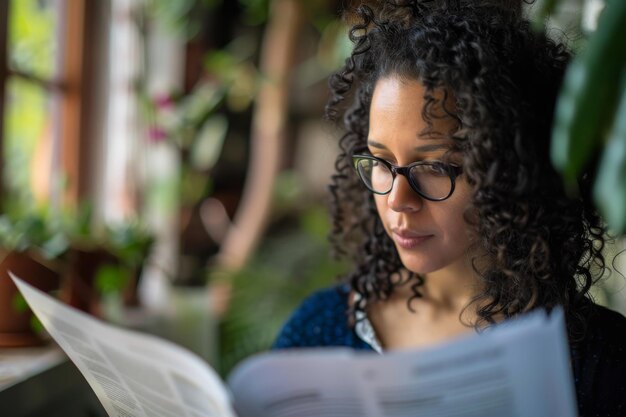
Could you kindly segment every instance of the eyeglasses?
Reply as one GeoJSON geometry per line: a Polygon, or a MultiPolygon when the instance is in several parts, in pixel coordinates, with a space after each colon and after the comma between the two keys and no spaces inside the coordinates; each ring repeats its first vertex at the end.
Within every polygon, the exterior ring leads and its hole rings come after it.
{"type": "Polygon", "coordinates": [[[381,195],[388,194],[392,189],[394,180],[398,174],[405,176],[413,190],[423,198],[433,201],[441,201],[450,197],[455,190],[455,179],[462,171],[461,167],[436,161],[418,161],[406,166],[396,166],[383,159],[369,155],[354,155],[352,158],[355,169],[363,183],[371,192],[381,195]]]}

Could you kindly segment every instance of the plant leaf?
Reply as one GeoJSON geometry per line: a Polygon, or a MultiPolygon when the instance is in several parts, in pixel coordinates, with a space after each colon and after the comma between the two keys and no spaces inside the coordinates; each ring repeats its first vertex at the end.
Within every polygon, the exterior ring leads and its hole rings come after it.
{"type": "Polygon", "coordinates": [[[600,17],[597,31],[592,35],[586,48],[574,61],[567,71],[562,90],[558,100],[552,136],[551,158],[555,167],[561,171],[567,183],[573,184],[593,151],[600,143],[607,128],[611,125],[616,104],[619,97],[619,90],[614,87],[619,83],[621,70],[626,60],[626,50],[624,43],[622,30],[626,23],[626,1],[611,1],[600,17]]]}
{"type": "Polygon", "coordinates": [[[594,197],[597,205],[611,229],[616,232],[622,234],[626,232],[626,70],[623,74],[621,99],[616,113],[614,125],[603,153],[594,189],[594,197]]]}
{"type": "Polygon", "coordinates": [[[203,125],[193,145],[191,155],[191,163],[194,168],[198,170],[204,171],[213,167],[219,158],[226,135],[228,131],[228,120],[222,115],[212,115],[203,125]]]}
{"type": "Polygon", "coordinates": [[[128,281],[129,275],[128,277],[129,271],[125,268],[121,266],[111,265],[104,265],[97,270],[95,281],[97,290],[102,294],[109,294],[121,291],[128,281]]]}

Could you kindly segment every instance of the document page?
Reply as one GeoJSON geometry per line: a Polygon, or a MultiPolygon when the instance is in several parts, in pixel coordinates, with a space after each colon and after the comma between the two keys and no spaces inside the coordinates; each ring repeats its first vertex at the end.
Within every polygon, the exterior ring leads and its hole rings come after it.
{"type": "Polygon", "coordinates": [[[541,311],[497,326],[481,334],[465,337],[427,350],[395,351],[380,355],[372,353],[350,353],[344,350],[310,350],[265,354],[245,362],[235,370],[229,381],[241,417],[297,417],[308,416],[357,417],[413,417],[417,416],[444,417],[462,416],[467,417],[574,417],[577,413],[562,311],[557,309],[548,317],[541,311]],[[260,378],[265,381],[261,388],[256,383],[260,378]]]}
{"type": "Polygon", "coordinates": [[[31,308],[50,334],[81,371],[111,417],[235,417],[229,394],[217,375],[204,361],[192,353],[168,341],[136,332],[114,327],[65,305],[14,277],[16,284],[31,308]]]}
{"type": "Polygon", "coordinates": [[[287,350],[259,355],[247,361],[236,369],[229,379],[229,385],[232,392],[236,393],[235,402],[236,411],[240,417],[369,417],[367,406],[354,383],[356,380],[354,356],[349,349],[336,349],[287,350]]]}
{"type": "Polygon", "coordinates": [[[460,416],[469,417],[531,417],[576,416],[574,388],[570,372],[562,312],[558,309],[548,318],[541,312],[503,324],[480,335],[468,336],[430,350],[393,352],[381,358],[363,356],[356,358],[362,395],[371,399],[370,407],[376,409],[379,416],[400,417],[421,415],[444,417],[460,416]]]}

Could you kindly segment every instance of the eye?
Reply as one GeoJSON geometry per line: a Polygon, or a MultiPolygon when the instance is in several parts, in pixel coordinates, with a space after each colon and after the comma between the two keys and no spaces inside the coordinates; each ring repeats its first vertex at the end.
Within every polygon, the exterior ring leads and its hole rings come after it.
{"type": "Polygon", "coordinates": [[[412,171],[417,175],[445,176],[449,176],[450,169],[448,165],[438,161],[429,162],[428,163],[416,165],[412,167],[412,171]]]}

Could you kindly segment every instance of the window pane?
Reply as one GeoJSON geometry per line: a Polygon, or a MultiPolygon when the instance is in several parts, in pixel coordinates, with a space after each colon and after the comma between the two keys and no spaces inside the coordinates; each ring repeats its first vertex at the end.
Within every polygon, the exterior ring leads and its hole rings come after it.
{"type": "Polygon", "coordinates": [[[16,77],[11,77],[7,85],[5,111],[5,130],[4,151],[5,155],[4,176],[7,188],[11,193],[11,200],[23,203],[31,203],[34,195],[39,199],[47,199],[53,154],[53,133],[57,126],[53,124],[54,114],[53,97],[50,92],[37,85],[16,77]]]}
{"type": "Polygon", "coordinates": [[[49,79],[55,75],[57,57],[59,50],[59,39],[57,35],[59,24],[59,10],[62,0],[11,0],[9,7],[9,42],[8,46],[9,62],[11,68],[49,79]]]}

